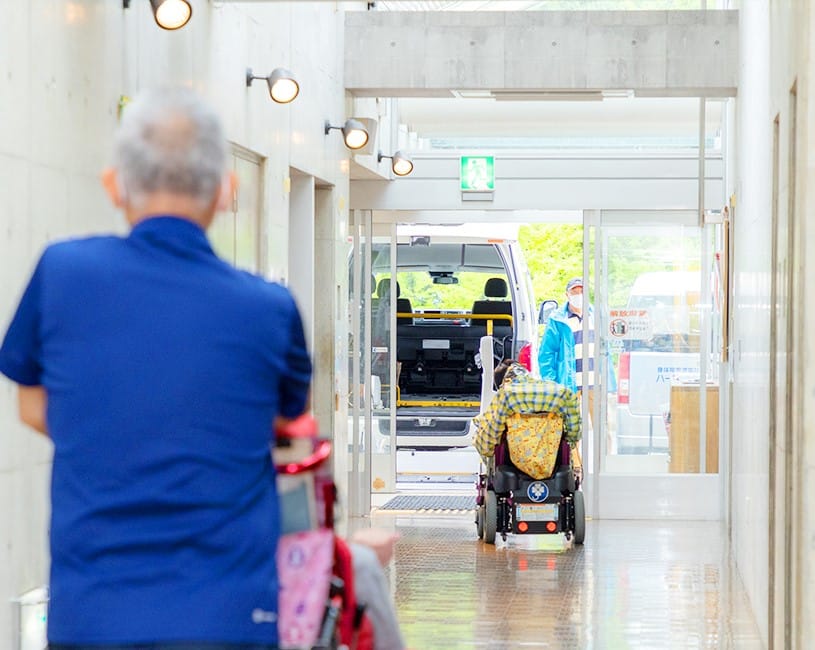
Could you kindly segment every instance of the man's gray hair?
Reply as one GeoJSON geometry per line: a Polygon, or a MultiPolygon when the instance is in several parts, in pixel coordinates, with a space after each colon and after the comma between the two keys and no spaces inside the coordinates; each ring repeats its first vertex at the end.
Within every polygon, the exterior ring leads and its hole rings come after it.
{"type": "Polygon", "coordinates": [[[187,196],[197,200],[203,205],[209,204],[215,197],[226,170],[227,145],[219,118],[213,109],[191,90],[184,88],[165,88],[145,91],[126,107],[114,144],[114,163],[128,204],[137,205],[148,195],[157,192],[165,192],[187,196]]]}

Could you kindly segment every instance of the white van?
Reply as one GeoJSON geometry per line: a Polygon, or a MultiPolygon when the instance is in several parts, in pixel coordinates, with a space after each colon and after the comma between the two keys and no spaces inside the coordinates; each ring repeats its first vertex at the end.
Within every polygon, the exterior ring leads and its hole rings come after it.
{"type": "MultiPolygon", "coordinates": [[[[469,422],[479,411],[482,373],[479,347],[491,321],[495,342],[495,361],[508,357],[531,361],[537,358],[536,313],[530,275],[517,240],[518,227],[470,226],[402,226],[397,231],[396,272],[396,328],[398,381],[396,418],[397,448],[430,449],[463,447],[469,444],[469,422]]],[[[372,271],[377,288],[373,309],[385,317],[373,316],[372,337],[383,343],[388,340],[392,289],[389,244],[373,244],[372,271]]],[[[373,372],[379,376],[384,394],[388,383],[387,369],[374,365],[373,372]]],[[[379,419],[380,434],[389,435],[387,420],[379,419]]]]}
{"type": "Polygon", "coordinates": [[[700,295],[701,271],[660,271],[642,273],[634,280],[627,305],[627,309],[644,311],[648,318],[650,334],[647,339],[626,341],[626,346],[620,356],[618,371],[617,418],[617,452],[621,454],[666,453],[669,447],[666,423],[670,398],[670,383],[682,380],[698,380],[700,371],[699,339],[700,325],[700,295]]]}

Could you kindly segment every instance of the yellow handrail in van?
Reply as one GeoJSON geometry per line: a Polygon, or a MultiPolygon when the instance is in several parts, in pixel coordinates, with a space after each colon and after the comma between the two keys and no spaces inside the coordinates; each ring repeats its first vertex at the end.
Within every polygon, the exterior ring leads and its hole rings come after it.
{"type": "Polygon", "coordinates": [[[463,320],[461,319],[474,320],[505,320],[512,324],[513,320],[513,316],[506,314],[471,314],[467,313],[453,314],[429,313],[405,312],[397,312],[397,318],[411,318],[434,319],[463,320]]]}
{"type": "Polygon", "coordinates": [[[397,406],[434,407],[479,407],[481,402],[475,401],[468,401],[462,400],[458,401],[450,400],[397,400],[397,406]]]}

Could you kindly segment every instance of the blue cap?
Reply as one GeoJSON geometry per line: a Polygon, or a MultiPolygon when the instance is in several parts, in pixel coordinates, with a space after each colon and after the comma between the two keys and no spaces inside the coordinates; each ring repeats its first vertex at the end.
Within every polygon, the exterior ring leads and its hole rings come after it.
{"type": "Polygon", "coordinates": [[[583,282],[582,278],[576,277],[578,278],[573,278],[569,280],[566,286],[566,292],[568,292],[573,288],[577,286],[583,287],[583,282]]]}

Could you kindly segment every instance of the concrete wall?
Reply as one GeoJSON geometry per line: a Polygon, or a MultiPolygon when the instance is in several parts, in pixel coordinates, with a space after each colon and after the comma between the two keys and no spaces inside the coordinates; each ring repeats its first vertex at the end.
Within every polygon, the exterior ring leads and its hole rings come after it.
{"type": "MultiPolygon", "coordinates": [[[[797,305],[800,315],[795,324],[798,358],[796,379],[799,387],[793,411],[796,415],[793,459],[797,483],[792,515],[796,520],[792,575],[796,576],[792,625],[796,632],[793,640],[796,648],[804,648],[815,639],[815,564],[812,560],[815,555],[815,503],[811,498],[815,491],[815,380],[815,341],[811,333],[815,330],[815,287],[810,280],[815,270],[815,229],[812,225],[812,216],[815,212],[815,109],[815,51],[812,40],[815,29],[815,10],[810,3],[803,3],[790,15],[788,25],[795,30],[795,57],[793,65],[797,74],[798,94],[797,146],[798,150],[795,178],[796,196],[795,200],[797,257],[801,264],[795,287],[797,305]]],[[[783,52],[783,33],[778,40],[778,46],[783,52]]]]}
{"type": "Polygon", "coordinates": [[[730,350],[732,381],[731,506],[733,551],[763,637],[767,636],[767,589],[769,497],[768,489],[769,374],[768,370],[770,327],[767,307],[770,300],[770,125],[768,105],[769,75],[769,33],[766,14],[767,2],[750,0],[740,11],[740,35],[739,94],[737,100],[737,160],[736,205],[733,222],[734,252],[734,321],[730,350]]]}
{"type": "Polygon", "coordinates": [[[732,407],[731,535],[734,554],[760,628],[769,648],[808,648],[815,633],[815,572],[811,560],[815,546],[815,509],[810,498],[815,487],[815,425],[812,326],[815,288],[805,280],[812,273],[815,233],[808,223],[813,210],[811,191],[815,178],[813,129],[811,41],[815,16],[809,3],[792,3],[781,0],[744,0],[740,10],[740,58],[737,147],[738,166],[734,228],[735,316],[731,345],[732,407]]]}
{"type": "MultiPolygon", "coordinates": [[[[559,210],[603,209],[646,210],[695,210],[698,205],[698,157],[682,154],[623,154],[584,152],[551,153],[547,152],[531,153],[500,152],[496,154],[495,191],[479,200],[460,191],[460,152],[439,152],[413,154],[414,172],[396,182],[385,180],[355,180],[351,187],[351,207],[357,209],[394,210],[487,210],[506,211],[532,209],[559,210]]],[[[707,209],[721,209],[724,169],[721,154],[712,153],[706,159],[705,197],[707,209]]]]}
{"type": "Polygon", "coordinates": [[[644,95],[667,96],[728,96],[735,93],[738,57],[738,16],[736,11],[537,11],[429,12],[356,12],[347,14],[347,46],[345,52],[347,89],[357,96],[450,96],[450,90],[491,90],[507,92],[553,90],[578,92],[595,89],[632,89],[644,95]]]}
{"type": "Polygon", "coordinates": [[[813,366],[813,336],[815,293],[811,278],[815,268],[815,230],[811,226],[815,181],[815,142],[813,88],[815,64],[812,43],[815,26],[815,10],[810,3],[771,0],[768,15],[770,35],[770,113],[766,121],[778,119],[779,164],[775,208],[781,228],[779,234],[788,229],[791,237],[779,244],[778,262],[774,271],[780,280],[791,280],[779,290],[779,311],[789,322],[789,338],[785,332],[779,336],[777,349],[771,351],[779,367],[789,364],[787,379],[778,384],[779,402],[789,407],[775,419],[781,421],[772,452],[779,470],[775,487],[778,506],[774,515],[784,523],[779,528],[775,553],[780,562],[776,562],[775,591],[771,596],[776,606],[770,629],[770,647],[809,648],[815,635],[815,567],[812,560],[815,549],[815,506],[811,498],[815,491],[815,430],[813,400],[815,393],[815,370],[813,366]]]}
{"type": "MultiPolygon", "coordinates": [[[[115,0],[34,0],[3,2],[0,39],[0,195],[3,205],[0,233],[0,327],[4,330],[39,252],[48,240],[89,233],[124,231],[124,220],[106,203],[97,176],[108,161],[120,96],[133,96],[143,87],[180,82],[196,88],[221,111],[230,140],[264,157],[264,249],[269,251],[264,267],[272,278],[285,278],[288,267],[288,181],[292,167],[319,180],[322,191],[321,252],[326,263],[320,268],[332,281],[317,284],[316,304],[331,305],[329,332],[337,319],[335,277],[344,278],[330,254],[345,265],[349,157],[337,132],[324,136],[323,121],[341,122],[347,117],[342,65],[344,14],[339,3],[298,3],[238,4],[193,0],[193,21],[181,31],[169,33],[156,28],[147,0],[133,0],[127,11],[115,0]],[[264,75],[280,65],[296,72],[302,91],[294,104],[283,106],[271,102],[264,82],[245,88],[245,67],[264,75]]],[[[12,648],[11,598],[47,582],[47,518],[51,444],[17,423],[15,390],[10,382],[0,378],[0,648],[12,648]]],[[[338,353],[331,334],[314,342],[324,360],[338,353]]]]}

